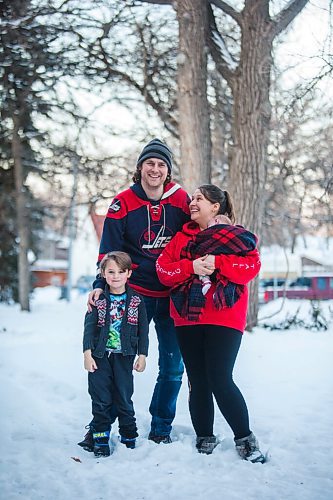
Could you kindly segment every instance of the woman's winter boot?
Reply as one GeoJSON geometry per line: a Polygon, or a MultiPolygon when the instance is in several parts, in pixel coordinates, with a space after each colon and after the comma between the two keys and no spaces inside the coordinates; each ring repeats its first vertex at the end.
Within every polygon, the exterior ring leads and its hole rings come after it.
{"type": "Polygon", "coordinates": [[[249,461],[253,463],[265,463],[265,456],[261,452],[259,448],[259,443],[252,431],[249,436],[239,439],[235,439],[236,450],[242,459],[249,461]]]}
{"type": "Polygon", "coordinates": [[[201,437],[198,436],[196,440],[196,447],[198,452],[201,453],[207,454],[211,454],[216,446],[217,446],[219,442],[215,436],[211,436],[201,437]]]}

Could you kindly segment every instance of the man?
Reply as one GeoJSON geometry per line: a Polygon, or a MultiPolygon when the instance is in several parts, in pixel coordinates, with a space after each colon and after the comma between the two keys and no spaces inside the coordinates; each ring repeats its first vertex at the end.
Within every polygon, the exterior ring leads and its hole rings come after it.
{"type": "MultiPolygon", "coordinates": [[[[171,443],[170,433],[176,410],[176,403],[181,384],[184,367],[178,346],[173,322],[169,314],[169,290],[158,281],[155,266],[156,260],[167,244],[189,219],[189,197],[181,186],[171,181],[172,161],[172,154],[168,146],[156,138],[149,142],[143,149],[138,159],[132,186],[115,197],[110,206],[104,222],[103,232],[100,244],[99,263],[107,252],[117,250],[126,252],[131,256],[133,263],[133,271],[130,281],[130,286],[144,296],[148,321],[154,320],[159,346],[159,371],[149,410],[152,416],[150,432],[148,438],[157,443],[171,443]]],[[[94,290],[89,295],[89,303],[93,305],[104,288],[105,280],[98,274],[93,286],[94,290]]],[[[80,444],[82,447],[91,436],[90,430],[80,444]]]]}

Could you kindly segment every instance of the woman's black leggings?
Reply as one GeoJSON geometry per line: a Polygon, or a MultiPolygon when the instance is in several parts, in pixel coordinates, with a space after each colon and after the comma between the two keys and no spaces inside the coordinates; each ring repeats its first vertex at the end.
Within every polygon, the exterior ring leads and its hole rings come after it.
{"type": "Polygon", "coordinates": [[[196,325],[193,326],[176,327],[178,341],[186,369],[189,382],[189,407],[192,423],[197,436],[213,436],[214,411],[213,394],[221,412],[233,431],[236,439],[250,435],[248,411],[244,398],[232,378],[232,373],[243,335],[240,331],[227,327],[212,325],[196,325]]]}

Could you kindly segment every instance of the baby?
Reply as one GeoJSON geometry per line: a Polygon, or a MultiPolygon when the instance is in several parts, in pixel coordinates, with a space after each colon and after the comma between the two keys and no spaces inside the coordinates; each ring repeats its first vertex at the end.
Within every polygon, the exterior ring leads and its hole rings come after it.
{"type": "MultiPolygon", "coordinates": [[[[231,224],[231,223],[230,219],[225,215],[219,214],[212,218],[209,222],[207,228],[217,225],[224,224],[231,224]]],[[[202,283],[202,291],[203,295],[206,295],[211,286],[211,281],[209,276],[207,275],[199,275],[199,278],[202,283]]]]}

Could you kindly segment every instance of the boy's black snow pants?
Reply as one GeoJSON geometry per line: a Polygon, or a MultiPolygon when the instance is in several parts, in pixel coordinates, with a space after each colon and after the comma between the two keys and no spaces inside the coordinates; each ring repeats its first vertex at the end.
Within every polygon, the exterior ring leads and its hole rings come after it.
{"type": "Polygon", "coordinates": [[[91,423],[91,427],[93,431],[98,432],[109,431],[113,422],[110,417],[114,405],[116,405],[119,424],[119,431],[122,436],[128,438],[134,438],[138,436],[134,409],[132,398],[134,388],[133,379],[133,366],[135,355],[129,355],[125,356],[120,353],[113,353],[106,352],[103,358],[94,358],[98,368],[94,373],[88,372],[88,391],[92,400],[92,407],[93,419],[91,423]]]}

